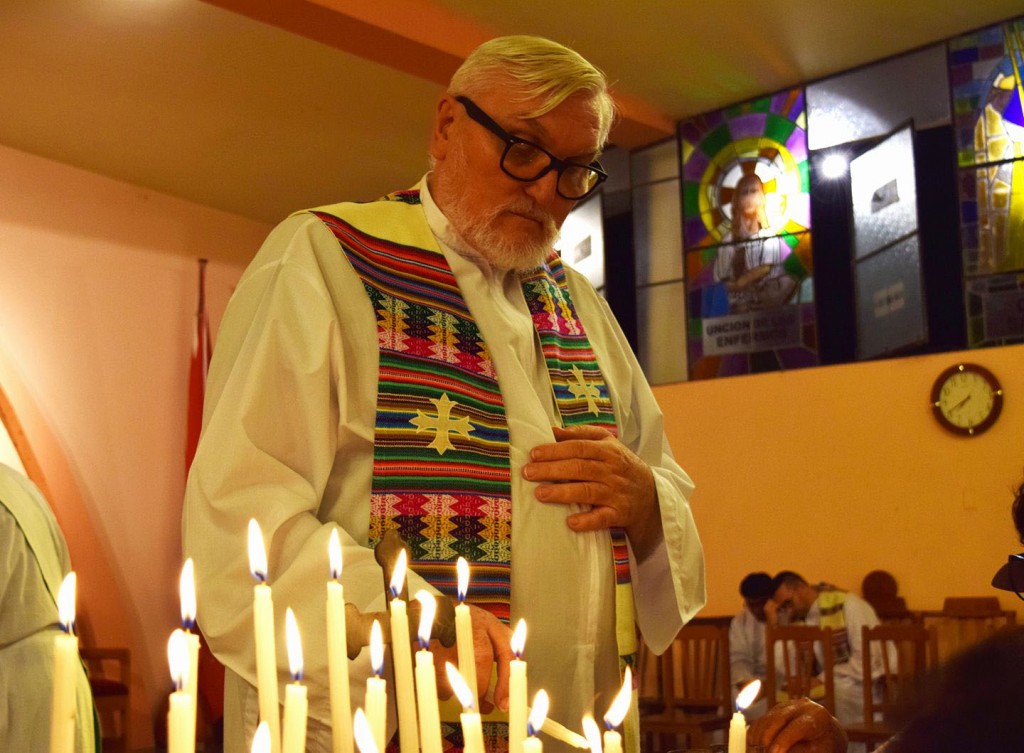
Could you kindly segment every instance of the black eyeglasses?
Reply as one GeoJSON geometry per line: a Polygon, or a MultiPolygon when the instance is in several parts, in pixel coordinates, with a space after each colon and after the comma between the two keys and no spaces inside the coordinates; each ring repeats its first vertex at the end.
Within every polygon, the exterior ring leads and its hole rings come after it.
{"type": "Polygon", "coordinates": [[[500,163],[503,172],[518,181],[529,182],[538,180],[554,169],[557,173],[556,190],[559,196],[568,200],[580,200],[590,195],[608,177],[597,161],[585,165],[561,160],[542,147],[527,140],[511,135],[467,97],[457,95],[456,100],[464,106],[469,117],[500,138],[505,144],[500,163]]]}

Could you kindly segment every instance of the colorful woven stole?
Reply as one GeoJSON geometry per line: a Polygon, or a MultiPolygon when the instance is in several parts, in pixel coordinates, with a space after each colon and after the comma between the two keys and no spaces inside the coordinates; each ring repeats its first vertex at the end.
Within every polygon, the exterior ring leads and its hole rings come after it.
{"type": "MultiPolygon", "coordinates": [[[[412,568],[445,595],[456,596],[455,562],[460,555],[473,564],[473,586],[466,600],[491,612],[507,624],[510,617],[511,531],[512,520],[508,426],[494,365],[445,257],[426,239],[416,239],[428,248],[378,238],[325,211],[312,211],[332,232],[362,281],[376,314],[379,350],[378,390],[369,535],[369,546],[374,546],[389,528],[395,529],[411,549],[412,568]]],[[[523,280],[523,291],[541,342],[558,409],[565,426],[594,425],[617,431],[608,390],[583,328],[572,305],[560,260],[553,251],[546,265],[523,280]]],[[[616,622],[620,656],[632,656],[637,649],[624,530],[612,530],[616,583],[616,622]]],[[[484,723],[488,751],[504,749],[505,725],[484,723]]],[[[419,204],[418,191],[407,191],[387,197],[394,203],[419,204]]],[[[445,741],[461,748],[461,732],[445,727],[445,741]]]]}

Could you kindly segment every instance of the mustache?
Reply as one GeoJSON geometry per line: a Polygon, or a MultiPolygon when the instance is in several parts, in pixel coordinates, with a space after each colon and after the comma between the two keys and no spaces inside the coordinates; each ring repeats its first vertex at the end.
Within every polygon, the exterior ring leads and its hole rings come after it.
{"type": "Polygon", "coordinates": [[[557,230],[557,224],[553,216],[535,203],[528,199],[516,198],[494,211],[494,217],[505,212],[509,212],[521,215],[557,230]]]}

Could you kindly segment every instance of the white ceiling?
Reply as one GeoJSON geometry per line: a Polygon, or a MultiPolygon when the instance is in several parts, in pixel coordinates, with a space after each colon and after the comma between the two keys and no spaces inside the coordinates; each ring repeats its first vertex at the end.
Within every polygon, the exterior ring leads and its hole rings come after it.
{"type": "MultiPolygon", "coordinates": [[[[281,28],[199,0],[0,0],[0,143],[203,204],[272,223],[296,209],[343,199],[367,199],[414,182],[425,169],[426,136],[441,82],[410,74],[408,59],[391,67],[388,51],[373,51],[378,63],[345,51],[358,39],[317,42],[281,28]]],[[[251,5],[254,15],[308,8],[329,14],[377,14],[389,31],[423,40],[421,14],[430,11],[450,18],[428,43],[463,54],[492,33],[537,33],[573,46],[607,72],[619,91],[667,122],[833,73],[1020,14],[1020,0],[931,0],[912,4],[893,0],[772,0],[699,3],[685,0],[589,0],[581,2],[546,0],[210,0],[220,5],[251,5]]]]}

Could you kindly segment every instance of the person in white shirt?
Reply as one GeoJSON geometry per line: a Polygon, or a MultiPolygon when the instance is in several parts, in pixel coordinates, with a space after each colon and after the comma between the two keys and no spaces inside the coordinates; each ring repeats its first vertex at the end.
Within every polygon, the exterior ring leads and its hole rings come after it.
{"type": "MultiPolygon", "coordinates": [[[[744,577],[740,584],[740,594],[744,602],[744,608],[730,621],[729,636],[730,672],[734,700],[739,691],[750,682],[756,679],[766,682],[765,635],[765,604],[773,596],[772,578],[767,572],[753,572],[744,577]]],[[[766,712],[766,703],[763,696],[743,711],[749,723],[766,712]]]]}

